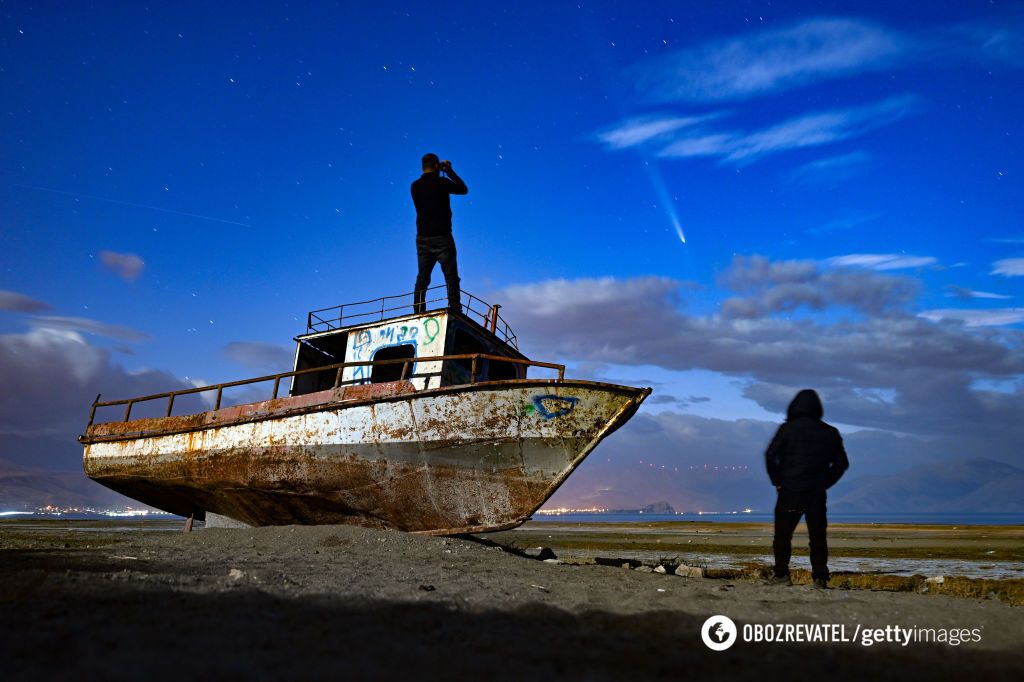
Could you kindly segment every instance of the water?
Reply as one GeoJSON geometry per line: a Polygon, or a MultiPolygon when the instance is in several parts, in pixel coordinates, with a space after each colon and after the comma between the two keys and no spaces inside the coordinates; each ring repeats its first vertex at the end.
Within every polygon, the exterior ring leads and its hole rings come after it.
{"type": "MultiPolygon", "coordinates": [[[[871,557],[840,557],[830,556],[827,564],[831,572],[849,572],[865,574],[881,574],[907,577],[916,575],[933,576],[958,576],[967,578],[996,580],[1024,578],[1024,563],[1005,561],[979,561],[952,559],[895,559],[871,557]]],[[[716,569],[741,569],[752,563],[768,567],[774,565],[774,557],[769,554],[752,554],[748,555],[678,552],[669,552],[672,563],[678,562],[685,565],[716,569]]],[[[650,564],[656,563],[664,556],[647,551],[618,550],[614,552],[615,558],[634,559],[650,564]]],[[[811,570],[808,556],[796,555],[791,559],[790,568],[811,570]]],[[[573,556],[605,556],[600,552],[589,552],[585,550],[573,550],[573,556]]]]}
{"type": "MultiPolygon", "coordinates": [[[[532,522],[589,523],[699,522],[704,523],[773,523],[774,517],[772,513],[757,512],[747,513],[706,513],[700,514],[695,513],[663,514],[620,513],[583,513],[537,514],[532,517],[532,522]]],[[[829,512],[828,519],[830,523],[936,525],[1024,525],[1024,513],[896,513],[858,514],[829,512]]]]}

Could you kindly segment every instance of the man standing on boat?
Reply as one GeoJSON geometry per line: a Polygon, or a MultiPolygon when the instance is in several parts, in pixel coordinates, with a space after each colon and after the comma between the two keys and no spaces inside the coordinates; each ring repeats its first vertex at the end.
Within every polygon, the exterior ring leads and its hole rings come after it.
{"type": "Polygon", "coordinates": [[[450,160],[440,161],[436,154],[428,153],[422,157],[422,176],[411,184],[411,194],[416,209],[418,273],[415,284],[414,305],[416,313],[424,312],[426,292],[429,286],[434,263],[439,263],[445,278],[448,295],[448,308],[460,309],[460,293],[455,244],[452,232],[452,213],[450,203],[450,194],[464,195],[468,193],[468,188],[462,179],[454,172],[450,160]]]}
{"type": "Polygon", "coordinates": [[[778,493],[774,517],[775,522],[773,547],[775,556],[774,583],[790,584],[789,569],[792,537],[802,515],[805,519],[808,531],[813,582],[817,587],[827,588],[829,579],[827,539],[826,490],[836,483],[850,466],[839,431],[823,421],[823,406],[815,390],[805,389],[798,392],[788,407],[786,421],[778,430],[766,452],[767,472],[778,493]]]}

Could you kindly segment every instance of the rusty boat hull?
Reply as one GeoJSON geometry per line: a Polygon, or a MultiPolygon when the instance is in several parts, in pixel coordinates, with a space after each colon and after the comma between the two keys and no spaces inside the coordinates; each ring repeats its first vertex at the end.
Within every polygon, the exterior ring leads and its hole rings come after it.
{"type": "Polygon", "coordinates": [[[341,523],[435,534],[482,532],[513,528],[528,519],[602,440],[631,417],[651,390],[584,381],[518,379],[416,390],[407,382],[345,387],[190,415],[91,425],[83,438],[85,474],[104,485],[154,507],[185,516],[215,513],[252,525],[319,524],[341,523]]]}

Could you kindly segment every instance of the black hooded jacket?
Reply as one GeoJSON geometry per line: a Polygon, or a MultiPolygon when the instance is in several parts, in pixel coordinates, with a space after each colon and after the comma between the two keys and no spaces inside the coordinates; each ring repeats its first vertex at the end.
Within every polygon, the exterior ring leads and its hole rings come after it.
{"type": "Polygon", "coordinates": [[[816,392],[810,388],[799,392],[788,407],[786,421],[778,430],[766,452],[766,466],[772,484],[785,490],[797,492],[813,492],[828,489],[840,479],[850,465],[838,430],[823,421],[823,406],[816,392]]]}

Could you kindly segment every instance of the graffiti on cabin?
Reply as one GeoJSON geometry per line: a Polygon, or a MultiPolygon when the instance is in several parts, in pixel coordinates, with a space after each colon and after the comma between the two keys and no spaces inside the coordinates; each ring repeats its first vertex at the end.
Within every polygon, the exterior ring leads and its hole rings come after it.
{"type": "MultiPolygon", "coordinates": [[[[444,355],[444,345],[443,325],[437,317],[432,316],[427,318],[398,321],[356,331],[350,334],[350,342],[346,362],[357,362],[374,360],[377,353],[383,349],[404,346],[412,346],[412,357],[421,358],[444,355]]],[[[344,380],[358,382],[371,380],[372,367],[368,366],[347,367],[344,372],[344,380]]],[[[440,363],[420,362],[413,365],[412,375],[440,372],[440,363]]],[[[413,383],[419,388],[426,388],[428,384],[427,377],[413,378],[413,383]]]]}

